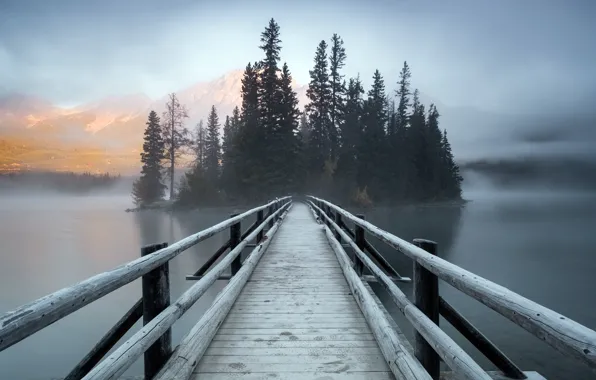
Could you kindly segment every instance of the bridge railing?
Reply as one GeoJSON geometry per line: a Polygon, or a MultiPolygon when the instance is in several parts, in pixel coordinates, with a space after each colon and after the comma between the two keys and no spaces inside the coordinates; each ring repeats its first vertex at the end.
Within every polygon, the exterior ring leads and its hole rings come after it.
{"type": "Polygon", "coordinates": [[[366,267],[388,292],[391,298],[415,328],[415,355],[433,378],[438,378],[441,358],[454,372],[458,372],[464,378],[470,378],[465,368],[468,364],[468,357],[462,361],[461,350],[439,327],[439,313],[444,317],[505,374],[510,378],[522,379],[526,377],[520,369],[477,329],[439,295],[438,279],[442,280],[501,314],[558,350],[588,365],[592,370],[596,370],[596,332],[560,314],[497,284],[468,271],[437,256],[436,243],[423,239],[415,239],[414,244],[408,242],[323,199],[308,196],[310,203],[333,236],[347,242],[354,252],[353,266],[356,272],[362,276],[362,267],[366,267]],[[410,301],[395,284],[396,278],[376,265],[366,253],[365,233],[370,234],[410,258],[414,261],[414,302],[410,301]],[[346,224],[346,220],[354,224],[354,231],[350,231],[346,224]]]}
{"type": "Polygon", "coordinates": [[[115,378],[123,373],[141,355],[145,354],[145,379],[153,378],[172,355],[171,327],[206,291],[221,275],[230,266],[233,280],[243,270],[248,261],[253,261],[254,252],[262,254],[276,230],[281,216],[291,204],[291,197],[284,197],[234,216],[211,227],[189,236],[171,245],[163,243],[142,247],[140,258],[57,291],[0,316],[0,352],[83,307],[135,280],[142,277],[142,296],[102,338],[65,379],[115,378]],[[230,229],[230,239],[200,270],[200,279],[183,294],[174,304],[170,305],[169,282],[169,261],[191,247],[226,229],[230,229]],[[97,364],[138,320],[143,316],[144,327],[110,356],[110,360],[97,364]],[[242,264],[241,253],[253,239],[257,241],[251,254],[242,264]],[[241,222],[256,214],[258,220],[241,234],[241,222]],[[120,355],[118,361],[114,354],[120,355]],[[264,235],[266,226],[269,231],[264,235]],[[265,209],[269,213],[264,216],[265,209]]]}

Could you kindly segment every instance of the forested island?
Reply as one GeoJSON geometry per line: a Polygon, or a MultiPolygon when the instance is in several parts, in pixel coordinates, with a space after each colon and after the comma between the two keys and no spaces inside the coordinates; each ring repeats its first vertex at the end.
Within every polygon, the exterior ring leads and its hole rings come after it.
{"type": "Polygon", "coordinates": [[[162,200],[169,186],[170,197],[177,205],[187,207],[263,201],[280,195],[310,193],[348,203],[363,205],[386,203],[461,200],[461,176],[453,156],[446,131],[439,128],[439,112],[433,103],[426,108],[420,101],[418,91],[410,86],[411,72],[407,62],[403,63],[395,96],[386,94],[384,78],[378,70],[374,72],[372,87],[365,93],[360,77],[346,79],[342,72],[347,56],[342,38],[335,33],[328,44],[324,39],[317,45],[307,95],[309,101],[304,110],[299,109],[297,96],[291,87],[292,77],[289,67],[280,60],[281,44],[279,25],[272,18],[260,37],[263,60],[247,63],[242,80],[242,105],[234,109],[233,114],[221,118],[214,105],[205,124],[200,122],[192,133],[184,126],[189,114],[175,94],[171,94],[161,119],[154,110],[149,114],[141,156],[142,168],[141,176],[133,185],[133,199],[138,206],[146,207],[162,200]],[[174,183],[175,171],[183,155],[193,155],[193,164],[178,184],[174,183]],[[219,132],[223,122],[223,137],[219,132]]]}

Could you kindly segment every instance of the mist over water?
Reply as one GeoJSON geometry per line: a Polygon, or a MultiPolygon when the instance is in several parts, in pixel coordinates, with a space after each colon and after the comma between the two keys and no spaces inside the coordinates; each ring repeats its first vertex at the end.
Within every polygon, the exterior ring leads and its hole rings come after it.
{"type": "MultiPolygon", "coordinates": [[[[439,242],[440,256],[592,328],[596,329],[596,304],[586,299],[586,291],[596,288],[596,258],[595,254],[596,196],[588,191],[545,188],[539,185],[499,187],[494,180],[481,173],[466,171],[464,198],[471,200],[465,207],[419,206],[350,210],[365,213],[369,221],[409,241],[419,236],[439,242]]],[[[235,210],[225,208],[187,211],[173,214],[157,211],[127,213],[122,210],[133,206],[128,189],[123,184],[121,189],[75,196],[39,190],[32,193],[4,193],[0,199],[0,313],[6,312],[42,296],[139,257],[141,245],[165,241],[171,243],[225,219],[235,210]]],[[[0,378],[41,380],[65,375],[141,295],[140,282],[135,281],[11,347],[0,354],[0,378]],[[37,365],[29,365],[33,357],[37,365]]],[[[583,365],[565,357],[503,317],[446,284],[441,284],[441,294],[492,340],[524,370],[536,370],[549,379],[588,379],[592,375],[583,365]]],[[[169,264],[173,300],[192,284],[183,277],[197,269],[228,237],[224,232],[181,254],[169,264]]],[[[176,343],[187,333],[225,285],[225,281],[218,281],[174,327],[173,338],[176,343]]],[[[403,276],[412,276],[412,261],[378,242],[372,241],[403,276]]],[[[443,320],[441,326],[488,370],[494,367],[443,320]]],[[[380,288],[372,285],[408,337],[413,336],[411,327],[380,288]]],[[[140,360],[126,374],[141,374],[143,365],[140,360]]],[[[411,295],[411,284],[399,284],[406,294],[411,295]]]]}

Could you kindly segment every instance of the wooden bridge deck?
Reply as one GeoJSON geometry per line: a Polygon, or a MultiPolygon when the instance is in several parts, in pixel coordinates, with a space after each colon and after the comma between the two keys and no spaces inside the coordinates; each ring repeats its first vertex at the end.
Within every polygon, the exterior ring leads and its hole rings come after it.
{"type": "Polygon", "coordinates": [[[330,380],[338,378],[354,380],[366,379],[377,380],[394,378],[362,313],[354,299],[336,257],[329,244],[324,232],[306,205],[300,203],[294,204],[231,310],[195,370],[195,379],[207,380],[232,379],[267,379],[271,380],[300,379],[321,379],[330,380]]]}

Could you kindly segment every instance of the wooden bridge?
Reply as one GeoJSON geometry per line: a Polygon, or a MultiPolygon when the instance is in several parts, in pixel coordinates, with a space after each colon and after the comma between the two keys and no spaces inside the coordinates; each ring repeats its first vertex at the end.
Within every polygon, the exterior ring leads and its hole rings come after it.
{"type": "Polygon", "coordinates": [[[114,379],[120,377],[139,357],[144,357],[145,379],[248,379],[252,380],[339,379],[544,379],[534,371],[522,371],[487,338],[439,295],[438,280],[444,281],[503,315],[561,352],[596,370],[596,332],[511,291],[439,258],[435,242],[419,239],[411,244],[326,201],[311,196],[297,203],[284,197],[231,218],[170,245],[163,243],[142,248],[140,258],[34,301],[0,317],[0,352],[60,319],[142,276],[143,295],[64,379],[114,379]],[[230,238],[198,271],[187,278],[196,282],[174,302],[170,303],[168,262],[188,248],[224,230],[229,230],[230,238]],[[197,323],[176,347],[172,348],[171,327],[206,291],[217,279],[230,280],[197,323]],[[368,236],[377,238],[414,261],[414,297],[409,300],[397,284],[411,279],[400,276],[369,242],[368,236]],[[439,327],[440,314],[501,370],[487,373],[439,327]],[[379,282],[416,331],[413,342],[409,342],[369,286],[370,281],[379,282]],[[143,316],[144,327],[110,353],[120,339],[143,316]],[[255,215],[257,220],[242,233],[242,222],[255,215]],[[252,249],[243,262],[241,252],[252,249]]]}

